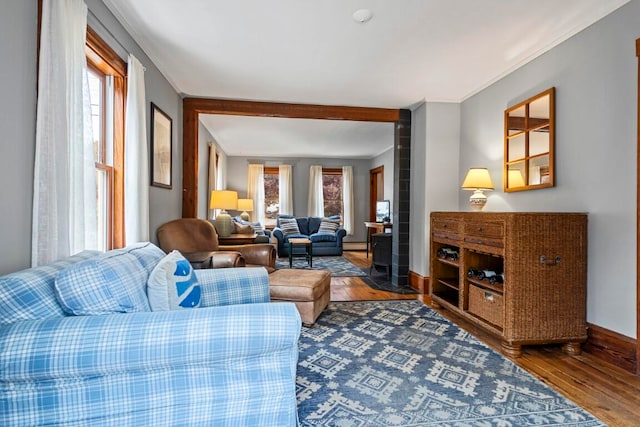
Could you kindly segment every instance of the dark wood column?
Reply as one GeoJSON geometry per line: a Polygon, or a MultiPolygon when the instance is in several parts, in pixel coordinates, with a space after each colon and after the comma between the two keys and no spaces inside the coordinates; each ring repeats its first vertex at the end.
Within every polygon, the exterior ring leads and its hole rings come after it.
{"type": "Polygon", "coordinates": [[[392,279],[394,285],[404,286],[408,284],[409,260],[409,238],[410,198],[410,174],[411,152],[411,110],[400,109],[398,120],[395,124],[394,151],[394,191],[393,214],[392,279]]]}

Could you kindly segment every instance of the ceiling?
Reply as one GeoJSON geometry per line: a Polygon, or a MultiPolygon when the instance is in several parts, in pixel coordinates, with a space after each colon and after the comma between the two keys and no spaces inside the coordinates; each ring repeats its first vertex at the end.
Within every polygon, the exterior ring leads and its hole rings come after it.
{"type": "MultiPolygon", "coordinates": [[[[321,0],[240,0],[103,0],[108,7],[178,92],[186,96],[298,103],[393,108],[411,108],[422,102],[461,102],[536,57],[625,4],[629,0],[321,0]],[[374,16],[368,23],[357,23],[351,15],[360,8],[370,9],[374,16]]],[[[299,119],[273,119],[226,116],[212,116],[202,120],[227,155],[282,156],[326,157],[327,153],[345,152],[341,157],[373,157],[392,144],[392,127],[386,125],[325,121],[302,124],[299,119]]]]}

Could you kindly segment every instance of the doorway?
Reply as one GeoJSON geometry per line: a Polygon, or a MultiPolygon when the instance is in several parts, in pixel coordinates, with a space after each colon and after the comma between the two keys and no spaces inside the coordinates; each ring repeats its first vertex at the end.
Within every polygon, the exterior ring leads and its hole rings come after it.
{"type": "Polygon", "coordinates": [[[376,202],[384,199],[384,167],[383,165],[370,170],[370,210],[369,221],[374,222],[376,219],[376,202]]]}

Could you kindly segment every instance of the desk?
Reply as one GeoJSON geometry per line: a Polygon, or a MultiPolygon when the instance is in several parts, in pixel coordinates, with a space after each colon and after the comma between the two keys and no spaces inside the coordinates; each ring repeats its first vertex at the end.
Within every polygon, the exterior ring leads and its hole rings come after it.
{"type": "Polygon", "coordinates": [[[256,236],[255,232],[251,234],[232,234],[226,237],[218,236],[219,245],[236,245],[251,244],[255,242],[256,236]]]}
{"type": "Polygon", "coordinates": [[[370,242],[370,234],[383,232],[387,229],[392,229],[392,223],[365,222],[364,222],[366,229],[366,257],[368,258],[370,242]]]}

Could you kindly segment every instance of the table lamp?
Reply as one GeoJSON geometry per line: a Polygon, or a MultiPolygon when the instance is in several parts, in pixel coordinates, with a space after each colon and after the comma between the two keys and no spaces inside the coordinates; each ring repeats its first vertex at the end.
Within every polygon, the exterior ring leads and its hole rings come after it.
{"type": "Polygon", "coordinates": [[[252,212],[253,210],[253,199],[238,199],[237,210],[242,211],[244,211],[240,214],[240,218],[246,221],[250,221],[250,216],[248,212],[252,212]]]}
{"type": "Polygon", "coordinates": [[[485,206],[487,199],[486,195],[484,194],[484,190],[492,190],[494,189],[488,169],[484,168],[470,168],[462,184],[462,188],[466,190],[473,190],[474,192],[470,198],[471,209],[475,211],[481,211],[485,206]]]}
{"type": "Polygon", "coordinates": [[[221,212],[216,216],[215,223],[215,227],[217,232],[220,237],[227,237],[233,233],[234,227],[231,217],[226,211],[226,209],[238,209],[238,199],[236,191],[222,190],[213,190],[211,196],[210,209],[221,209],[221,212]]]}

